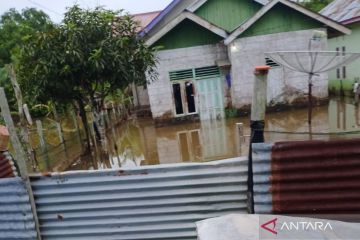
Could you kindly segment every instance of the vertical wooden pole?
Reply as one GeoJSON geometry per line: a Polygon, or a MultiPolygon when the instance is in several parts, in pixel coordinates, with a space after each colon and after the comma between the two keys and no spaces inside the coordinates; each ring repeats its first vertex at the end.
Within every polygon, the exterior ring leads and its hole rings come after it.
{"type": "Polygon", "coordinates": [[[0,104],[1,114],[5,122],[10,134],[10,139],[15,152],[15,160],[19,168],[20,175],[24,182],[29,195],[29,198],[34,218],[35,226],[37,233],[37,240],[41,240],[40,227],[37,214],[35,201],[28,174],[26,162],[27,160],[27,156],[25,152],[22,147],[19,139],[13,122],[8,104],[5,93],[4,88],[0,88],[0,104]]]}
{"type": "Polygon", "coordinates": [[[109,113],[107,109],[105,109],[105,116],[107,124],[107,127],[110,128],[113,124],[113,123],[111,120],[110,122],[109,113]]]}
{"type": "Polygon", "coordinates": [[[61,126],[61,123],[57,122],[56,121],[56,126],[60,142],[60,143],[64,143],[64,138],[61,126]]]}
{"type": "Polygon", "coordinates": [[[56,126],[59,138],[60,143],[63,147],[64,153],[66,158],[68,158],[68,154],[65,141],[61,125],[61,123],[57,122],[56,121],[56,126]]]}
{"type": "Polygon", "coordinates": [[[37,132],[40,140],[40,144],[42,151],[43,156],[44,154],[47,169],[48,171],[51,170],[50,161],[48,154],[48,151],[44,137],[43,130],[42,122],[40,120],[36,120],[37,132]]]}
{"type": "Polygon", "coordinates": [[[71,111],[72,119],[73,119],[73,123],[77,133],[79,142],[80,142],[82,150],[83,152],[84,148],[83,143],[80,130],[77,119],[76,115],[74,111],[71,111]]]}
{"type": "Polygon", "coordinates": [[[236,129],[238,142],[237,140],[237,146],[238,154],[241,155],[241,147],[243,142],[244,136],[243,127],[243,123],[236,123],[236,129]]]}
{"type": "Polygon", "coordinates": [[[120,105],[120,103],[117,107],[119,114],[119,118],[122,119],[122,113],[120,105]]]}
{"type": "MultiPolygon", "coordinates": [[[[30,134],[27,126],[24,126],[24,143],[26,144],[25,149],[27,151],[28,157],[31,161],[33,170],[35,171],[37,169],[38,165],[38,164],[35,153],[32,146],[30,142],[30,134]]],[[[29,125],[33,125],[33,121],[28,107],[27,104],[23,104],[23,111],[25,115],[27,121],[29,125]]]]}
{"type": "MultiPolygon", "coordinates": [[[[21,141],[25,144],[25,149],[28,156],[27,160],[28,159],[30,159],[33,165],[34,165],[34,162],[37,166],[37,162],[34,155],[33,156],[34,152],[30,143],[29,132],[28,133],[27,121],[25,118],[24,113],[24,109],[22,93],[19,84],[18,84],[16,75],[15,70],[12,64],[10,64],[6,66],[11,82],[12,86],[14,90],[16,99],[17,101],[19,118],[20,120],[20,137],[21,141]]],[[[30,116],[30,126],[32,123],[32,121],[30,116]]],[[[33,166],[34,170],[36,168],[33,166]]],[[[27,107],[27,105],[24,106],[27,107]]]]}
{"type": "Polygon", "coordinates": [[[26,118],[29,124],[30,125],[34,124],[33,123],[32,117],[31,117],[29,109],[27,105],[28,104],[23,104],[23,110],[26,118]]]}
{"type": "Polygon", "coordinates": [[[104,110],[102,110],[100,114],[102,124],[101,135],[101,139],[103,151],[104,149],[106,153],[107,151],[107,147],[106,130],[106,125],[105,121],[104,110]]]}
{"type": "Polygon", "coordinates": [[[249,147],[249,152],[248,175],[248,207],[249,213],[254,213],[254,204],[253,179],[252,156],[252,144],[264,142],[265,113],[266,112],[267,96],[267,80],[268,72],[270,68],[269,66],[260,66],[255,68],[254,76],[255,74],[253,92],[251,110],[251,120],[250,124],[251,130],[251,135],[249,147]]]}
{"type": "Polygon", "coordinates": [[[117,120],[115,107],[113,102],[112,104],[112,108],[113,116],[113,120],[116,121],[117,120]]]}

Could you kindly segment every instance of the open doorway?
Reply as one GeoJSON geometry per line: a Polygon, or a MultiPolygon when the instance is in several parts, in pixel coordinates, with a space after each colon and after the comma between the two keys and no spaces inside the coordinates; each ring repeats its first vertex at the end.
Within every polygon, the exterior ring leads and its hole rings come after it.
{"type": "Polygon", "coordinates": [[[193,83],[189,81],[190,82],[185,82],[185,88],[187,104],[188,109],[188,113],[194,113],[196,112],[195,101],[195,92],[194,85],[193,83]]]}
{"type": "Polygon", "coordinates": [[[173,92],[175,107],[176,115],[180,115],[184,114],[183,105],[183,101],[181,91],[181,87],[180,83],[176,83],[172,85],[173,87],[173,92]]]}
{"type": "Polygon", "coordinates": [[[191,81],[182,81],[180,82],[172,83],[175,112],[176,116],[180,116],[196,114],[197,112],[196,102],[195,95],[195,84],[191,81]]]}

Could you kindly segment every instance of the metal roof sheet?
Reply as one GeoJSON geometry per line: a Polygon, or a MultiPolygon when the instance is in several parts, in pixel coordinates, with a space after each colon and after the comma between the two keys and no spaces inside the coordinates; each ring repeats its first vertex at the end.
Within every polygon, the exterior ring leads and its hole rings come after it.
{"type": "Polygon", "coordinates": [[[159,15],[161,11],[154,11],[152,12],[142,13],[138,14],[134,14],[132,15],[134,20],[139,23],[140,27],[139,31],[143,30],[149,23],[159,15]]]}
{"type": "Polygon", "coordinates": [[[16,167],[15,169],[14,163],[11,156],[8,151],[3,151],[5,152],[0,152],[0,179],[2,178],[6,178],[13,177],[17,176],[16,167]]]}
{"type": "Polygon", "coordinates": [[[32,240],[37,238],[37,234],[35,229],[35,225],[27,191],[23,182],[18,176],[13,178],[8,178],[0,179],[0,239],[13,240],[32,240]]]}
{"type": "Polygon", "coordinates": [[[356,18],[360,16],[360,0],[335,0],[319,12],[321,13],[321,14],[339,22],[345,22],[351,19],[356,18]]]}
{"type": "Polygon", "coordinates": [[[253,144],[253,170],[254,192],[255,213],[270,213],[283,214],[300,213],[307,214],[360,213],[360,193],[358,190],[360,187],[360,139],[353,139],[351,140],[315,141],[287,142],[281,142],[273,144],[253,144]]]}
{"type": "Polygon", "coordinates": [[[247,213],[247,158],[242,158],[232,159],[206,163],[178,164],[159,166],[146,166],[134,169],[71,172],[55,174],[48,176],[31,176],[32,187],[34,192],[40,224],[43,239],[78,239],[115,239],[119,240],[124,239],[130,240],[137,239],[196,239],[195,221],[231,213],[247,213]]]}

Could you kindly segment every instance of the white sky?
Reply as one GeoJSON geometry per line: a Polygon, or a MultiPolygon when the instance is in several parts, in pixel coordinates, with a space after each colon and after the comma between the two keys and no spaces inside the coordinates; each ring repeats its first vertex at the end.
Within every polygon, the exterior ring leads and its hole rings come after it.
{"type": "Polygon", "coordinates": [[[67,7],[71,6],[76,3],[85,8],[92,8],[98,6],[98,5],[105,6],[106,9],[116,10],[123,9],[133,14],[153,11],[160,10],[164,9],[172,0],[0,0],[0,16],[10,8],[15,8],[18,10],[28,7],[34,7],[42,10],[47,13],[54,22],[60,23],[62,19],[67,7]]]}

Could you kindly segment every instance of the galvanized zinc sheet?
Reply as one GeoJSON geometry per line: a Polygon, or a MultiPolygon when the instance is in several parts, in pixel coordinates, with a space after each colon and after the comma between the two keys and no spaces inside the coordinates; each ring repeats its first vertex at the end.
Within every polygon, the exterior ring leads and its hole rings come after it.
{"type": "Polygon", "coordinates": [[[147,166],[133,169],[73,172],[54,174],[47,176],[35,176],[31,178],[43,239],[50,240],[65,239],[69,240],[114,239],[118,240],[153,239],[196,239],[196,229],[195,222],[201,220],[230,213],[246,213],[247,167],[247,158],[237,158],[207,163],[179,164],[160,166],[147,166]]]}
{"type": "Polygon", "coordinates": [[[16,167],[15,169],[14,163],[10,154],[8,151],[3,151],[5,152],[0,152],[0,179],[2,178],[6,178],[13,177],[17,176],[16,167]]]}
{"type": "Polygon", "coordinates": [[[284,142],[280,142],[273,144],[253,144],[253,160],[254,200],[256,213],[265,213],[288,214],[294,213],[309,214],[332,214],[336,213],[341,214],[350,214],[360,213],[360,139],[354,139],[350,140],[318,141],[284,142]]]}
{"type": "Polygon", "coordinates": [[[360,16],[360,0],[335,0],[322,10],[320,12],[321,14],[339,22],[344,22],[346,21],[360,16]]]}
{"type": "Polygon", "coordinates": [[[27,191],[23,182],[18,176],[13,178],[8,178],[0,179],[0,239],[9,240],[29,240],[36,239],[37,234],[35,229],[35,225],[27,191]]]}

